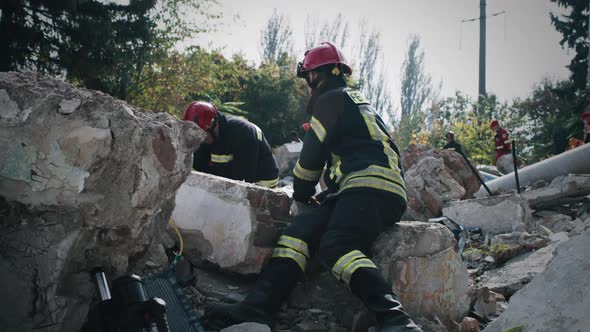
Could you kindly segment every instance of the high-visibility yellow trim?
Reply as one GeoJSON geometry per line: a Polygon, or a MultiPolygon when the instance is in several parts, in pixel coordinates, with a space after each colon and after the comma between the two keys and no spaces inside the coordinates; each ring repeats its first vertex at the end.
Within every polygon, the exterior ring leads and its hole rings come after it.
{"type": "Polygon", "coordinates": [[[277,177],[276,179],[270,180],[262,180],[255,182],[255,184],[261,186],[269,188],[275,188],[278,184],[279,180],[277,177]]]}
{"type": "Polygon", "coordinates": [[[263,140],[263,133],[260,128],[255,125],[254,125],[255,127],[257,138],[260,142],[261,141],[263,140]]]}
{"type": "Polygon", "coordinates": [[[350,180],[358,177],[377,176],[390,180],[394,182],[403,188],[404,186],[404,181],[401,176],[400,173],[388,168],[383,167],[376,165],[371,165],[365,169],[351,173],[345,177],[343,181],[343,185],[350,180]]]}
{"type": "Polygon", "coordinates": [[[300,165],[300,161],[299,160],[296,164],[294,170],[293,168],[293,173],[297,178],[308,181],[315,182],[319,180],[321,176],[322,172],[322,170],[309,170],[304,168],[300,165]]]}
{"type": "Polygon", "coordinates": [[[376,122],[375,115],[371,109],[367,110],[360,110],[368,130],[372,139],[376,141],[388,141],[388,137],[381,129],[376,122]]]}
{"type": "Polygon", "coordinates": [[[294,237],[289,236],[285,235],[281,235],[281,236],[276,244],[280,245],[296,250],[301,253],[308,258],[310,257],[308,246],[306,242],[294,237]]]}
{"type": "Polygon", "coordinates": [[[355,104],[367,104],[369,103],[363,95],[357,90],[346,90],[346,92],[355,104]]]}
{"type": "Polygon", "coordinates": [[[339,280],[340,280],[342,272],[346,269],[347,266],[355,260],[360,258],[364,258],[366,257],[361,251],[357,250],[353,250],[339,258],[332,268],[332,274],[339,280]]]}
{"type": "Polygon", "coordinates": [[[234,159],[234,158],[233,154],[225,155],[223,155],[211,154],[211,162],[218,163],[228,163],[234,159]]]}
{"type": "Polygon", "coordinates": [[[331,168],[330,178],[336,183],[338,183],[341,181],[342,177],[342,172],[340,168],[341,164],[341,160],[337,160],[339,161],[334,165],[331,168]]]}
{"type": "Polygon", "coordinates": [[[318,137],[319,141],[323,143],[327,135],[327,132],[324,127],[318,119],[312,116],[310,123],[310,125],[312,129],[316,135],[318,137]]]}
{"type": "Polygon", "coordinates": [[[286,258],[293,259],[299,266],[302,270],[304,273],[306,270],[307,260],[305,256],[301,253],[292,249],[288,248],[274,248],[272,257],[275,258],[286,258]]]}
{"type": "Polygon", "coordinates": [[[352,177],[348,179],[345,183],[343,183],[337,193],[338,194],[343,191],[347,189],[354,188],[370,188],[382,190],[390,192],[398,195],[407,201],[406,191],[400,185],[387,180],[382,179],[368,176],[360,176],[358,177],[352,177]]]}
{"type": "Polygon", "coordinates": [[[342,273],[341,279],[348,285],[350,282],[352,276],[355,271],[360,268],[372,268],[377,269],[377,267],[370,259],[366,258],[361,258],[356,260],[349,265],[347,267],[342,273]]]}

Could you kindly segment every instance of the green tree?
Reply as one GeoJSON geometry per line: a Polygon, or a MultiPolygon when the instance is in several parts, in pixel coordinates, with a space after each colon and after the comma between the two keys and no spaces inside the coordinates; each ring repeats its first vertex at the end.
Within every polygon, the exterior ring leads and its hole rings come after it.
{"type": "Polygon", "coordinates": [[[561,45],[575,50],[576,53],[567,68],[571,71],[571,78],[575,88],[580,90],[586,88],[588,68],[588,53],[589,49],[588,34],[588,24],[589,2],[584,0],[551,0],[551,2],[557,3],[558,6],[565,9],[567,13],[560,15],[551,14],[551,22],[557,31],[562,34],[563,38],[560,42],[561,45]]]}
{"type": "Polygon", "coordinates": [[[144,69],[166,55],[169,50],[183,40],[206,28],[209,21],[189,19],[183,13],[190,11],[194,14],[202,13],[207,18],[212,18],[217,16],[208,14],[205,7],[213,0],[173,0],[167,1],[145,0],[133,0],[126,6],[113,3],[105,3],[94,0],[75,2],[21,0],[23,1],[0,1],[2,13],[0,21],[0,41],[7,49],[0,53],[0,70],[35,70],[48,75],[64,77],[87,87],[103,91],[125,100],[129,92],[137,88],[137,83],[143,79],[144,69]],[[55,4],[70,3],[75,4],[65,7],[55,4]]]}
{"type": "Polygon", "coordinates": [[[527,125],[523,130],[523,136],[527,137],[530,162],[534,162],[565,151],[569,138],[573,137],[581,139],[583,126],[579,116],[585,106],[587,92],[577,93],[574,88],[575,83],[571,81],[552,81],[546,78],[536,86],[531,96],[525,99],[516,99],[512,108],[519,117],[528,119],[527,125]]]}
{"type": "Polygon", "coordinates": [[[292,54],[293,50],[293,41],[291,24],[285,15],[279,15],[275,8],[271,17],[270,17],[261,33],[261,39],[260,43],[262,58],[264,62],[277,62],[283,54],[292,54]]]}
{"type": "Polygon", "coordinates": [[[287,142],[291,132],[296,130],[305,121],[306,117],[304,110],[308,100],[307,87],[305,81],[296,77],[295,68],[295,60],[285,54],[275,63],[264,63],[258,68],[248,72],[246,84],[240,98],[243,103],[241,108],[248,113],[248,119],[257,125],[262,129],[270,144],[274,146],[287,142]]]}
{"type": "Polygon", "coordinates": [[[159,112],[167,112],[181,117],[185,108],[190,102],[200,100],[213,102],[226,112],[239,114],[239,101],[241,94],[245,87],[247,74],[254,68],[249,67],[242,55],[234,55],[232,59],[227,59],[218,51],[209,52],[199,47],[190,48],[186,53],[173,52],[158,62],[146,68],[143,79],[140,83],[137,90],[129,97],[130,101],[136,105],[159,112]]]}
{"type": "Polygon", "coordinates": [[[410,37],[406,56],[401,68],[401,115],[399,120],[395,126],[395,131],[396,141],[400,147],[404,147],[410,142],[413,131],[414,132],[426,129],[419,126],[424,123],[426,116],[424,112],[426,104],[432,92],[431,76],[424,71],[424,51],[420,49],[420,38],[417,34],[410,37]]]}

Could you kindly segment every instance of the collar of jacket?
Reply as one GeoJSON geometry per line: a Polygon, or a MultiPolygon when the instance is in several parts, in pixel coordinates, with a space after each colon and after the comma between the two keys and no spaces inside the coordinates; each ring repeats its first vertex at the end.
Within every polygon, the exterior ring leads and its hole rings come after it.
{"type": "Polygon", "coordinates": [[[313,90],[312,91],[311,97],[307,106],[306,112],[311,115],[315,104],[320,96],[326,92],[335,89],[348,86],[346,82],[343,78],[337,77],[329,77],[325,84],[313,90]]]}

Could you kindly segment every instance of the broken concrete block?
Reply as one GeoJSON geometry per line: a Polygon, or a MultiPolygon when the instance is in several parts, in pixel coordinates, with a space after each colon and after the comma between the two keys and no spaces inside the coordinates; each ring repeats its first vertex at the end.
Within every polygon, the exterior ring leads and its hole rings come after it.
{"type": "Polygon", "coordinates": [[[168,221],[174,200],[175,191],[190,173],[192,152],[205,135],[195,124],[179,121],[164,113],[156,114],[130,106],[103,93],[78,88],[59,80],[47,78],[35,73],[3,72],[0,76],[0,212],[0,252],[0,282],[3,286],[0,321],[3,331],[79,331],[97,292],[88,272],[99,266],[112,278],[131,272],[141,274],[149,268],[158,269],[167,265],[167,260],[155,234],[157,225],[168,221]]]}
{"type": "MultiPolygon", "coordinates": [[[[503,295],[509,297],[528,283],[535,277],[544,271],[547,265],[553,257],[556,248],[560,242],[553,242],[545,247],[533,252],[527,253],[509,260],[505,265],[500,268],[488,271],[482,275],[480,285],[503,295]]],[[[567,240],[567,234],[564,239],[567,240]]]]}
{"type": "Polygon", "coordinates": [[[279,229],[289,218],[290,197],[281,191],[265,188],[251,184],[193,171],[178,190],[176,197],[176,206],[172,214],[172,218],[178,226],[184,239],[184,254],[192,263],[199,264],[205,261],[218,265],[221,269],[244,274],[258,273],[262,265],[272,252],[279,229]]]}
{"type": "Polygon", "coordinates": [[[558,245],[555,256],[549,263],[544,271],[525,287],[515,294],[510,300],[507,310],[487,326],[484,332],[500,332],[519,326],[526,326],[526,331],[586,331],[590,325],[590,279],[590,260],[588,256],[590,249],[590,231],[586,230],[582,234],[558,245]]]}
{"type": "Polygon", "coordinates": [[[523,231],[531,228],[532,214],[525,199],[515,195],[502,195],[500,196],[488,197],[455,202],[449,202],[443,209],[443,215],[464,226],[480,228],[483,234],[491,233],[493,234],[508,233],[516,231],[523,231]]]}
{"type": "Polygon", "coordinates": [[[277,163],[279,171],[279,176],[282,177],[289,175],[299,158],[299,156],[303,146],[303,142],[298,142],[294,143],[287,143],[273,150],[273,154],[277,163]]]}
{"type": "Polygon", "coordinates": [[[522,194],[528,201],[531,208],[536,209],[541,208],[545,208],[557,205],[563,204],[565,199],[572,197],[583,197],[590,194],[590,175],[571,175],[567,176],[561,176],[554,179],[548,187],[528,191],[522,194]]]}

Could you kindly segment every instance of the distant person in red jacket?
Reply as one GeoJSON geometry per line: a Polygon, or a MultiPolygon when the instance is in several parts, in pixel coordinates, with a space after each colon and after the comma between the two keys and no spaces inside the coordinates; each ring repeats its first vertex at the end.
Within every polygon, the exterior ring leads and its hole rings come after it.
{"type": "Polygon", "coordinates": [[[501,127],[498,120],[494,119],[490,125],[491,129],[496,133],[494,138],[496,151],[496,166],[501,173],[506,174],[514,171],[513,160],[511,152],[512,152],[509,135],[508,131],[501,127]]]}

